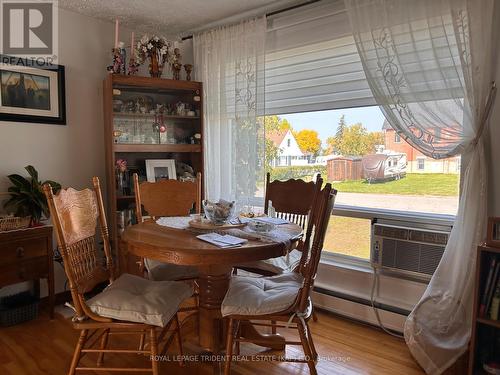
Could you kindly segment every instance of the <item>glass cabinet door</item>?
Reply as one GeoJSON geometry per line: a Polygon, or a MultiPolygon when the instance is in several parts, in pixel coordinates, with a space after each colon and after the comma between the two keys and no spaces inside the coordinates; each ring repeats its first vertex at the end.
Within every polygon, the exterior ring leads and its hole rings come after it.
{"type": "Polygon", "coordinates": [[[151,89],[115,86],[113,90],[113,138],[115,143],[120,144],[199,144],[201,137],[200,102],[200,93],[196,90],[191,91],[151,89]]]}

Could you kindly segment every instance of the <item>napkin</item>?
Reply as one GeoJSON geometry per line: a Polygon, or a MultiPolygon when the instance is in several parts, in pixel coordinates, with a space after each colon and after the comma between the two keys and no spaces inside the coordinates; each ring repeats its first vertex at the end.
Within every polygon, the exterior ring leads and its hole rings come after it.
{"type": "Polygon", "coordinates": [[[208,233],[206,234],[198,235],[197,238],[201,240],[205,241],[221,248],[240,247],[243,243],[247,242],[247,240],[230,235],[226,234],[227,235],[223,235],[216,233],[208,233]]]}

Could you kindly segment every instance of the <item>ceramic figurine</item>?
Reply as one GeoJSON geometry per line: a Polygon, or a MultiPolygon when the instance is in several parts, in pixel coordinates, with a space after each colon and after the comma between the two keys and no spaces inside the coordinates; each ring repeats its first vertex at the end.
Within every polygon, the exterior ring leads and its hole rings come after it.
{"type": "Polygon", "coordinates": [[[137,63],[133,57],[131,57],[129,61],[128,68],[128,75],[134,75],[138,72],[140,64],[137,63]]]}
{"type": "Polygon", "coordinates": [[[186,79],[187,81],[191,81],[191,74],[193,67],[194,66],[190,64],[186,64],[185,63],[184,68],[186,72],[186,79]]]}
{"type": "Polygon", "coordinates": [[[127,70],[126,69],[126,55],[125,44],[122,42],[120,42],[119,45],[120,60],[120,64],[119,73],[124,74],[126,74],[127,70]]]}
{"type": "Polygon", "coordinates": [[[112,65],[108,66],[107,69],[108,73],[118,74],[120,73],[120,69],[122,65],[122,57],[119,48],[114,48],[112,49],[113,57],[113,61],[112,65]]]}

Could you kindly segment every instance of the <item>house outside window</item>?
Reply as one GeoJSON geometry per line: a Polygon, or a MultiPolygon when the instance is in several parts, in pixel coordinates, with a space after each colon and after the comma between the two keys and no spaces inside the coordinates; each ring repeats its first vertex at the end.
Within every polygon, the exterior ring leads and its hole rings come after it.
{"type": "MultiPolygon", "coordinates": [[[[458,205],[458,191],[460,176],[460,157],[436,160],[424,156],[398,135],[384,117],[377,106],[347,108],[335,110],[302,112],[276,115],[272,122],[278,124],[286,119],[290,129],[282,133],[270,132],[266,136],[279,151],[277,157],[281,162],[271,170],[271,179],[299,178],[311,182],[315,173],[320,173],[325,182],[331,182],[338,191],[335,203],[336,209],[330,221],[325,238],[323,253],[326,258],[334,256],[336,260],[368,261],[370,256],[372,217],[390,217],[396,212],[412,215],[455,215],[458,205]],[[304,130],[315,131],[320,141],[318,151],[302,151],[294,134],[304,130]],[[369,180],[364,175],[363,159],[370,157],[384,161],[378,175],[369,180]],[[433,203],[437,195],[442,202],[439,206],[433,203]],[[285,170],[289,166],[293,166],[294,170],[285,170]]],[[[303,147],[314,145],[317,140],[312,134],[303,147]]]]}
{"type": "Polygon", "coordinates": [[[291,145],[291,141],[289,138],[287,141],[287,147],[290,147],[291,145]]]}

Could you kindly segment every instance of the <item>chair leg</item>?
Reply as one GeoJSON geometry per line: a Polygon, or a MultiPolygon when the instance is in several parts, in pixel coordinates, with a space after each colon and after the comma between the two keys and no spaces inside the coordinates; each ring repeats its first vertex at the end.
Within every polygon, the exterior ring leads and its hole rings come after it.
{"type": "Polygon", "coordinates": [[[158,354],[158,345],[156,333],[155,328],[151,328],[150,331],[150,348],[152,367],[152,371],[153,375],[158,375],[159,373],[159,366],[157,358],[156,358],[158,354]]]}
{"type": "Polygon", "coordinates": [[[306,324],[301,324],[300,321],[297,325],[298,330],[300,338],[304,352],[310,372],[311,375],[317,375],[317,371],[315,366],[315,362],[313,359],[313,354],[309,345],[307,328],[306,324]]]}
{"type": "MultiPolygon", "coordinates": [[[[101,350],[106,349],[108,343],[109,333],[110,330],[106,328],[101,339],[100,348],[101,350]]],[[[100,352],[98,355],[97,363],[97,367],[101,367],[103,365],[104,359],[104,352],[100,352]]]]}
{"type": "Polygon", "coordinates": [[[313,360],[316,362],[318,359],[318,354],[316,350],[312,335],[311,331],[306,321],[306,331],[308,339],[309,346],[313,357],[313,360]]]}
{"type": "Polygon", "coordinates": [[[85,344],[87,338],[88,330],[85,329],[81,331],[79,339],[75,348],[74,354],[72,360],[68,374],[69,375],[74,375],[81,356],[81,352],[85,344]]]}
{"type": "Polygon", "coordinates": [[[271,333],[273,334],[277,334],[276,321],[271,321],[271,333]]]}
{"type": "Polygon", "coordinates": [[[144,332],[142,332],[140,338],[138,350],[140,351],[144,350],[145,339],[146,333],[144,332]]]}
{"type": "Polygon", "coordinates": [[[224,375],[229,375],[233,352],[233,343],[235,334],[234,330],[235,322],[233,318],[230,318],[229,321],[227,330],[226,345],[226,360],[224,368],[224,375]]]}
{"type": "Polygon", "coordinates": [[[236,338],[235,347],[235,355],[239,356],[240,354],[240,343],[239,339],[241,335],[240,326],[239,321],[238,323],[238,329],[237,327],[235,338],[236,338]]]}
{"type": "Polygon", "coordinates": [[[318,319],[315,309],[314,310],[314,305],[312,305],[312,314],[313,322],[317,322],[318,320],[318,319]]]}
{"type": "Polygon", "coordinates": [[[176,327],[175,332],[176,330],[175,334],[177,338],[177,343],[178,343],[180,359],[179,364],[180,366],[184,366],[185,365],[183,357],[183,346],[181,332],[180,330],[181,328],[178,317],[178,314],[176,314],[175,317],[176,327]]]}

